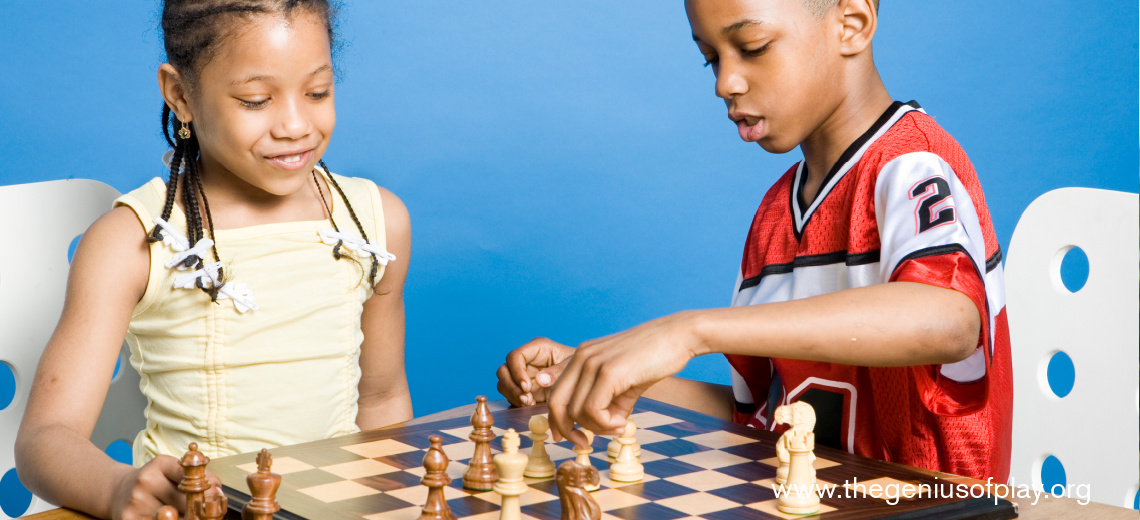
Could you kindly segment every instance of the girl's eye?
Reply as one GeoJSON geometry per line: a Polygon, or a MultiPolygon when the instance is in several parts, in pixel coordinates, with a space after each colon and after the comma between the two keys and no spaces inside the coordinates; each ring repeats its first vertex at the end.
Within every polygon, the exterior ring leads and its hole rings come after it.
{"type": "Polygon", "coordinates": [[[331,90],[326,90],[326,91],[308,94],[311,100],[318,101],[328,98],[331,94],[331,90]]]}
{"type": "Polygon", "coordinates": [[[766,52],[770,46],[770,43],[769,43],[755,49],[742,49],[741,51],[745,56],[752,57],[760,56],[766,52]]]}
{"type": "Polygon", "coordinates": [[[268,103],[269,99],[266,99],[254,101],[250,101],[239,98],[239,101],[244,107],[252,109],[259,109],[264,107],[268,103]]]}

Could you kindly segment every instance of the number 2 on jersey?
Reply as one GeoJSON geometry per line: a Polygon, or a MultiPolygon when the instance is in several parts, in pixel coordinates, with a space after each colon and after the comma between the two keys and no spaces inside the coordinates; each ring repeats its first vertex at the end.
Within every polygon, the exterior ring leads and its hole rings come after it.
{"type": "Polygon", "coordinates": [[[915,211],[919,234],[935,227],[956,222],[956,210],[951,202],[942,207],[937,207],[951,197],[950,185],[944,178],[936,176],[919,182],[911,189],[909,198],[913,200],[917,198],[919,203],[915,211]]]}

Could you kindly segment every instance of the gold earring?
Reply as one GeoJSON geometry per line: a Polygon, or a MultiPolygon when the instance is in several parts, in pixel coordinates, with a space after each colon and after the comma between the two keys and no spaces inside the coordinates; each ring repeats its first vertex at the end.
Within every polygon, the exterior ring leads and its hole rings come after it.
{"type": "Polygon", "coordinates": [[[182,122],[182,126],[178,131],[178,135],[181,139],[186,140],[191,137],[191,132],[186,122],[182,122]]]}

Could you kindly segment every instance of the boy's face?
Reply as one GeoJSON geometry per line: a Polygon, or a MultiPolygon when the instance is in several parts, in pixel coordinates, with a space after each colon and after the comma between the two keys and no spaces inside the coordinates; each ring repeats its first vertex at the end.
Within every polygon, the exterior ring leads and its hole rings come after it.
{"type": "Polygon", "coordinates": [[[842,28],[833,21],[832,12],[818,20],[799,0],[686,0],[686,8],[695,41],[716,76],[715,94],[725,100],[729,118],[737,123],[742,140],[759,143],[768,152],[784,153],[795,148],[823,123],[837,105],[842,95],[840,84],[843,64],[839,44],[842,28]]]}

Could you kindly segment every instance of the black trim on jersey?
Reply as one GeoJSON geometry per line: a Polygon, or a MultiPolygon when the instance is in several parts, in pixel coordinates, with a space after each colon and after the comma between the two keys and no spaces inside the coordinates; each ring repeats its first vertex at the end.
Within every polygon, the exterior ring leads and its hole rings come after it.
{"type": "Polygon", "coordinates": [[[747,415],[748,417],[752,417],[754,415],[758,408],[755,403],[745,403],[738,401],[734,401],[735,410],[739,413],[747,415]]]}
{"type": "Polygon", "coordinates": [[[863,253],[849,254],[845,251],[840,251],[814,255],[807,255],[795,257],[792,262],[780,264],[770,264],[763,267],[758,275],[743,280],[737,292],[759,285],[763,278],[770,275],[791,273],[795,268],[829,265],[843,263],[848,266],[855,266],[869,264],[880,261],[880,249],[863,253]]]}
{"type": "Polygon", "coordinates": [[[1002,260],[1002,252],[1000,246],[995,252],[986,262],[986,271],[987,273],[991,272],[999,266],[1002,260]]]}
{"type": "Polygon", "coordinates": [[[914,109],[922,109],[915,100],[905,103],[894,101],[886,111],[874,122],[872,126],[847,147],[826,175],[812,201],[808,202],[803,202],[803,190],[808,174],[806,160],[802,162],[796,173],[798,177],[793,183],[793,188],[790,202],[793,219],[793,231],[797,241],[802,241],[803,231],[810,221],[811,214],[807,213],[812,205],[825,198],[832,190],[826,189],[829,184],[838,173],[871,138],[904,106],[908,106],[914,109]],[[797,208],[803,219],[803,227],[798,226],[795,217],[797,208]]]}

